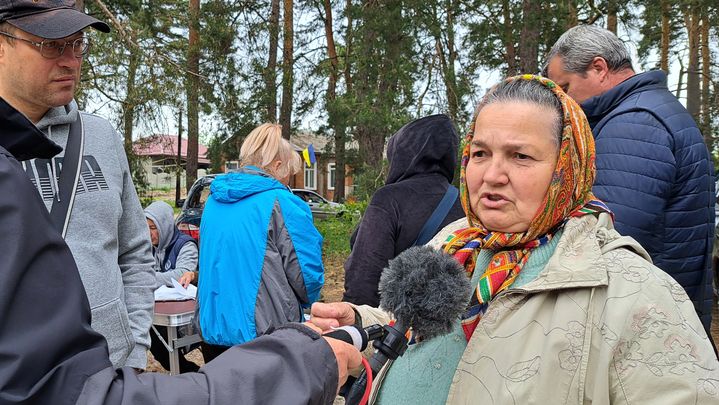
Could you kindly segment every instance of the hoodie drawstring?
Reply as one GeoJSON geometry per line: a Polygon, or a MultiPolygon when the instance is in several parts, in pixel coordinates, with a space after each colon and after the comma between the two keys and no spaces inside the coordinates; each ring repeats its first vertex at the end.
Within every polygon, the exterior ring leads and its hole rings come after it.
{"type": "MultiPolygon", "coordinates": [[[[61,202],[59,187],[56,170],[56,157],[51,159],[50,158],[51,181],[51,186],[53,187],[54,195],[58,202],[61,202]]],[[[52,126],[48,126],[48,138],[52,140],[52,126]]]]}

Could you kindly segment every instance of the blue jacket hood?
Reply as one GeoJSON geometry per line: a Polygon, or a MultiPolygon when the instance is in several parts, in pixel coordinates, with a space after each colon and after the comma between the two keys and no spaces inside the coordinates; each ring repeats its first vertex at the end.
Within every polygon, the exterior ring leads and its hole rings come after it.
{"type": "Polygon", "coordinates": [[[288,189],[284,185],[259,168],[252,166],[246,166],[237,171],[216,177],[210,186],[211,193],[218,202],[227,203],[235,202],[248,197],[252,195],[274,189],[288,189]]]}
{"type": "Polygon", "coordinates": [[[667,89],[667,76],[663,71],[657,70],[637,74],[627,79],[606,92],[586,100],[581,106],[592,128],[611,111],[627,98],[640,91],[646,91],[658,89],[667,89]]]}

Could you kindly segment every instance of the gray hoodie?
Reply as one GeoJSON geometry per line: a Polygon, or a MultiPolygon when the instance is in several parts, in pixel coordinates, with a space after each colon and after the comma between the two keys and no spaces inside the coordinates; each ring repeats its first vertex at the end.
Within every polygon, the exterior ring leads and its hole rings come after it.
{"type": "Polygon", "coordinates": [[[145,208],[145,214],[146,218],[152,220],[157,228],[158,232],[158,246],[154,247],[155,267],[157,282],[157,287],[164,285],[172,287],[172,279],[179,280],[182,275],[186,272],[196,272],[198,261],[198,249],[196,243],[184,243],[177,256],[174,267],[170,268],[162,268],[162,264],[165,258],[165,253],[173,239],[175,232],[178,232],[174,224],[174,213],[172,207],[163,201],[155,201],[145,208]]]}
{"type": "MultiPolygon", "coordinates": [[[[65,239],[75,259],[92,310],[92,327],[107,339],[112,364],[116,367],[125,366],[145,368],[147,362],[146,351],[150,345],[149,332],[153,315],[155,278],[149,235],[140,203],[133,184],[121,138],[106,119],[82,112],[85,133],[84,152],[74,205],[65,239]]],[[[57,190],[57,180],[64,155],[62,151],[51,160],[39,159],[23,162],[26,172],[39,192],[49,211],[57,190]]],[[[77,105],[73,100],[69,105],[50,109],[37,125],[50,139],[64,148],[68,137],[69,123],[75,121],[78,115],[77,105]]]]}

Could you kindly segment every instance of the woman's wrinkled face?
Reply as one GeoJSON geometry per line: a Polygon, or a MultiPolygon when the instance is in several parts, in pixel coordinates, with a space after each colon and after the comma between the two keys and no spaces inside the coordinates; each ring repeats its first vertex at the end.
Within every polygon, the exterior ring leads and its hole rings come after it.
{"type": "Polygon", "coordinates": [[[159,242],[159,231],[155,223],[151,219],[147,218],[146,217],[147,224],[149,229],[151,240],[152,245],[156,247],[158,246],[159,242]]]}
{"type": "Polygon", "coordinates": [[[525,232],[542,204],[551,181],[558,157],[557,135],[554,124],[558,114],[551,109],[528,102],[497,102],[483,108],[477,118],[470,150],[470,155],[466,170],[466,179],[471,208],[474,213],[488,230],[511,233],[525,232]]]}

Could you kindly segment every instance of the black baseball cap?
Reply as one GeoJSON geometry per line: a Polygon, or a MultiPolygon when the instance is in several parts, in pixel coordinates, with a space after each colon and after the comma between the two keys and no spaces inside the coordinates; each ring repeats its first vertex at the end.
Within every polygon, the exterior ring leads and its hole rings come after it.
{"type": "Polygon", "coordinates": [[[110,27],[105,23],[76,9],[74,0],[0,0],[0,22],[6,22],[26,32],[39,37],[49,39],[57,39],[67,37],[88,27],[92,27],[106,33],[110,32],[110,27]]]}

